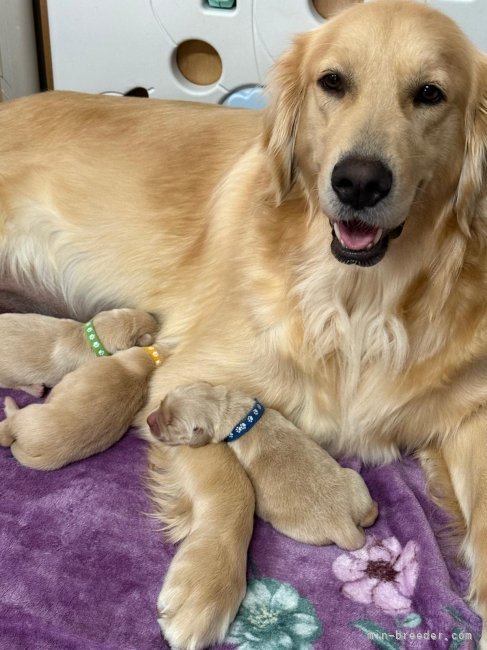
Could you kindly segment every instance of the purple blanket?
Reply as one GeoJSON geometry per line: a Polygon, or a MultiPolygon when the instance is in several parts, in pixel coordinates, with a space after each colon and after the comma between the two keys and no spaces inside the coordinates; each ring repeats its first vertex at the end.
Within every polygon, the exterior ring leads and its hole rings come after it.
{"type": "MultiPolygon", "coordinates": [[[[0,649],[125,650],[149,650],[169,647],[160,637],[154,605],[174,548],[163,542],[154,520],[147,516],[152,507],[143,487],[146,459],[145,443],[130,434],[107,452],[54,472],[39,472],[21,467],[5,448],[0,450],[1,482],[0,531],[0,649]]],[[[249,554],[249,585],[247,595],[224,647],[244,650],[367,649],[431,648],[452,650],[474,648],[481,629],[480,619],[462,601],[468,578],[466,572],[442,556],[435,534],[445,519],[426,497],[422,473],[414,461],[408,459],[378,468],[361,468],[361,472],[380,509],[379,521],[368,532],[367,547],[351,554],[334,547],[311,547],[294,542],[257,520],[249,554]]],[[[24,405],[33,399],[22,395],[24,405]]],[[[360,470],[357,462],[348,465],[360,470]]]]}

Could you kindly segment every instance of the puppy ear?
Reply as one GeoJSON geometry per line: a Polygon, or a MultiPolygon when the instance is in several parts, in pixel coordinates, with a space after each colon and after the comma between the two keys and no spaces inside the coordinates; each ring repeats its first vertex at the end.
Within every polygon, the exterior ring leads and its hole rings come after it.
{"type": "Polygon", "coordinates": [[[168,404],[167,395],[161,402],[159,409],[161,419],[165,426],[171,425],[174,419],[174,413],[169,404],[168,404]]]}
{"type": "Polygon", "coordinates": [[[137,339],[136,344],[138,346],[147,346],[152,344],[154,340],[154,338],[151,334],[147,333],[145,333],[137,339]]]}
{"type": "Polygon", "coordinates": [[[479,200],[486,193],[487,187],[487,56],[479,53],[476,90],[466,118],[466,139],[463,166],[459,182],[456,199],[457,214],[460,226],[465,233],[469,233],[469,227],[479,200]]]}
{"type": "Polygon", "coordinates": [[[222,401],[227,397],[229,391],[227,387],[224,385],[217,385],[213,387],[215,397],[219,400],[222,401]]]}
{"type": "Polygon", "coordinates": [[[275,200],[277,205],[281,203],[291,188],[295,179],[294,156],[294,149],[301,106],[305,93],[305,85],[302,71],[303,67],[302,62],[308,39],[307,34],[301,34],[296,38],[292,47],[278,61],[274,68],[268,87],[271,99],[270,104],[266,109],[264,114],[263,145],[269,160],[275,200]]]}
{"type": "Polygon", "coordinates": [[[193,430],[189,444],[190,446],[195,448],[207,445],[211,440],[211,436],[207,431],[200,427],[193,430]]]}

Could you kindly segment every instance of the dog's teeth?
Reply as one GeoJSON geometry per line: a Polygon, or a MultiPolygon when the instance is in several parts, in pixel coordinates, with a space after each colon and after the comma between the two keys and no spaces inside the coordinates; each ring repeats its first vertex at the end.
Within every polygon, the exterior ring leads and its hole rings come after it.
{"type": "Polygon", "coordinates": [[[343,240],[341,236],[340,230],[338,222],[335,222],[333,226],[334,227],[334,231],[342,246],[345,247],[344,241],[343,240]]]}
{"type": "Polygon", "coordinates": [[[383,233],[383,231],[382,229],[378,229],[377,233],[372,244],[370,244],[370,248],[371,247],[376,244],[377,244],[381,237],[383,233]]]}
{"type": "Polygon", "coordinates": [[[373,246],[374,245],[372,242],[368,244],[366,248],[366,250],[370,250],[373,246]]]}

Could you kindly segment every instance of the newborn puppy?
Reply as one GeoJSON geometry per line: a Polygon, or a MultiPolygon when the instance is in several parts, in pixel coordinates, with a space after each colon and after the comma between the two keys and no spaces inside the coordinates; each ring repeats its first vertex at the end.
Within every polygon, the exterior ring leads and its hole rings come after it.
{"type": "MultiPolygon", "coordinates": [[[[35,314],[0,314],[0,386],[20,389],[39,397],[43,392],[43,385],[52,386],[58,383],[63,376],[94,357],[97,353],[88,340],[84,324],[70,319],[61,319],[35,314]]],[[[142,311],[131,309],[115,309],[98,313],[91,321],[96,334],[102,345],[109,354],[135,346],[151,345],[160,326],[151,315],[142,311]]],[[[94,337],[92,344],[99,343],[94,337]]]]}
{"type": "Polygon", "coordinates": [[[224,386],[212,386],[206,382],[179,387],[167,395],[158,409],[149,415],[147,421],[153,435],[161,441],[169,445],[187,444],[194,447],[224,441],[231,432],[234,440],[228,442],[253,484],[256,495],[256,512],[263,519],[270,522],[277,530],[301,542],[322,545],[332,543],[351,551],[362,547],[366,539],[362,528],[373,524],[378,514],[377,505],[371,498],[363,479],[353,470],[340,467],[322,448],[275,410],[263,408],[253,399],[239,392],[227,390],[224,386]],[[249,417],[257,421],[253,427],[249,428],[249,417]],[[244,423],[245,435],[238,437],[244,423]]]}
{"type": "Polygon", "coordinates": [[[94,358],[76,370],[66,375],[52,390],[45,404],[35,404],[19,409],[12,398],[5,398],[5,408],[7,419],[0,423],[0,446],[10,446],[14,457],[22,464],[35,469],[52,470],[105,450],[119,440],[132,423],[137,413],[144,405],[150,375],[167,355],[158,347],[133,347],[112,356],[94,358]]]}

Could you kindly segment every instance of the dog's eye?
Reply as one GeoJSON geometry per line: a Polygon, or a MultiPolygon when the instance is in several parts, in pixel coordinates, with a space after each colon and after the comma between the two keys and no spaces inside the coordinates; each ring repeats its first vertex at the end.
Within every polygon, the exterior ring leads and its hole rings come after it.
{"type": "Polygon", "coordinates": [[[337,73],[328,73],[319,79],[318,83],[324,90],[328,91],[337,92],[341,92],[344,86],[342,77],[337,73]]]}
{"type": "Polygon", "coordinates": [[[200,434],[204,433],[203,432],[203,429],[200,427],[195,426],[193,429],[193,433],[200,434]]]}
{"type": "Polygon", "coordinates": [[[444,100],[445,96],[441,89],[436,86],[432,84],[427,84],[421,87],[420,87],[416,94],[414,99],[415,103],[420,104],[426,104],[430,105],[437,104],[444,100]]]}

